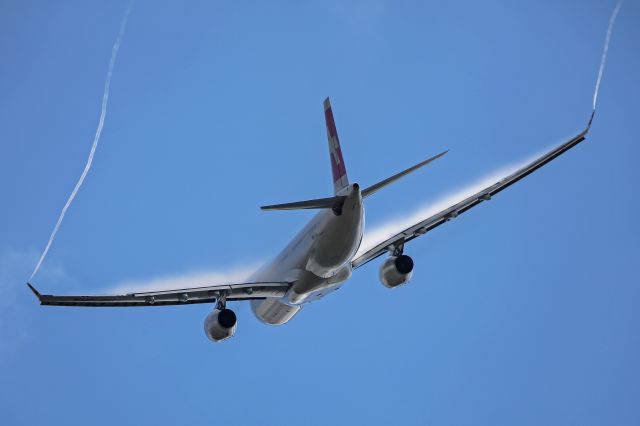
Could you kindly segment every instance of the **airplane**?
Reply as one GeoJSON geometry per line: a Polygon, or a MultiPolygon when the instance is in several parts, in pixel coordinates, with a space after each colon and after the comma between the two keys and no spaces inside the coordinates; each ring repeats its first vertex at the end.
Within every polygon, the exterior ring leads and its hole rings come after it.
{"type": "Polygon", "coordinates": [[[277,257],[254,273],[247,282],[115,295],[78,295],[62,296],[41,294],[31,283],[26,283],[42,305],[92,307],[115,307],[185,305],[211,302],[215,308],[204,320],[204,332],[211,341],[218,342],[233,337],[237,328],[237,316],[226,304],[232,301],[250,301],[253,313],[262,322],[269,325],[282,325],[291,320],[305,305],[338,289],[351,277],[353,271],[381,256],[386,256],[379,269],[379,279],[386,288],[396,288],[408,282],[413,274],[414,260],[404,252],[408,242],[431,231],[492,197],[550,162],[584,140],[591,126],[596,109],[591,114],[587,127],[579,134],[506,177],[459,202],[421,221],[382,241],[361,254],[357,254],[363,237],[365,213],[363,203],[365,199],[388,185],[445,155],[449,151],[444,151],[409,168],[363,189],[357,184],[349,181],[329,98],[323,102],[332,173],[334,194],[330,197],[280,204],[261,206],[264,211],[314,209],[319,211],[277,257]]]}

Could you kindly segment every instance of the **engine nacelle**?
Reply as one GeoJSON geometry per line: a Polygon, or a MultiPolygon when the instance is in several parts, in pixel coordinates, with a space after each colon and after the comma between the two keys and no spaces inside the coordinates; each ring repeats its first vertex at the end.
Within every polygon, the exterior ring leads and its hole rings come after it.
{"type": "Polygon", "coordinates": [[[391,256],[381,265],[379,274],[380,280],[385,287],[390,288],[394,288],[409,281],[411,278],[414,264],[412,258],[403,254],[398,256],[391,256]]]}
{"type": "Polygon", "coordinates": [[[204,323],[204,327],[205,333],[210,340],[216,342],[224,340],[233,336],[236,330],[237,324],[237,318],[235,313],[231,309],[216,309],[207,316],[204,323]]]}

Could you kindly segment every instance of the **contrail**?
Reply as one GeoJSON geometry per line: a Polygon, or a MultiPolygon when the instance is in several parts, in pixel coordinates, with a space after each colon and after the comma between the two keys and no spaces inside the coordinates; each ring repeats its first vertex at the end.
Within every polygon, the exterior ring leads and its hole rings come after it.
{"type": "Polygon", "coordinates": [[[38,261],[29,279],[30,282],[37,273],[43,262],[54,240],[69,207],[73,201],[92,165],[94,155],[99,142],[105,119],[107,110],[107,105],[109,96],[111,80],[115,63],[122,39],[124,35],[131,8],[131,2],[127,7],[115,42],[113,46],[103,93],[100,116],[99,121],[87,162],[83,171],[73,190],[67,200],[62,210],[51,234],[47,244],[38,261]]]}
{"type": "Polygon", "coordinates": [[[622,5],[625,0],[620,0],[615,7],[610,18],[605,40],[604,47],[602,55],[598,74],[595,88],[593,98],[593,110],[597,109],[596,108],[597,98],[602,77],[612,32],[617,16],[622,5]]]}

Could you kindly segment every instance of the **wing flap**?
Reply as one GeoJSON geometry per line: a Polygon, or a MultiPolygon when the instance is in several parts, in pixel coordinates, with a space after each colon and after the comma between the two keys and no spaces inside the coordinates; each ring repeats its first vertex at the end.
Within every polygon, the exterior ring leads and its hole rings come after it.
{"type": "Polygon", "coordinates": [[[357,268],[389,251],[393,250],[398,244],[407,242],[432,230],[485,201],[489,200],[495,195],[532,173],[550,162],[584,140],[588,132],[593,118],[593,113],[587,127],[580,133],[568,141],[551,150],[515,172],[492,185],[447,208],[385,240],[360,255],[352,261],[352,267],[357,268]]]}
{"type": "Polygon", "coordinates": [[[31,284],[27,284],[38,298],[41,305],[58,306],[106,307],[153,306],[179,305],[205,303],[212,303],[223,297],[228,301],[275,298],[284,296],[292,282],[255,282],[180,289],[133,293],[118,295],[41,295],[31,284]]]}

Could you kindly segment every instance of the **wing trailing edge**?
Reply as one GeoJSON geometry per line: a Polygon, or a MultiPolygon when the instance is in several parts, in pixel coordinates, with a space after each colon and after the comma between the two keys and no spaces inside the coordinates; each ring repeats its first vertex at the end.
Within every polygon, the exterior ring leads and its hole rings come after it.
{"type": "Polygon", "coordinates": [[[593,110],[586,126],[583,131],[564,143],[547,152],[513,173],[495,183],[451,206],[411,226],[379,243],[362,253],[352,260],[352,267],[357,268],[378,257],[393,250],[397,246],[425,234],[439,226],[455,218],[481,203],[492,199],[495,195],[539,169],[585,140],[594,119],[595,110],[593,110]]]}
{"type": "Polygon", "coordinates": [[[254,282],[252,283],[242,283],[156,291],[132,293],[117,295],[42,295],[31,283],[26,284],[38,299],[41,305],[56,306],[104,307],[153,306],[179,305],[205,303],[213,303],[223,298],[228,301],[266,299],[267,298],[276,298],[284,296],[292,282],[254,282]]]}

